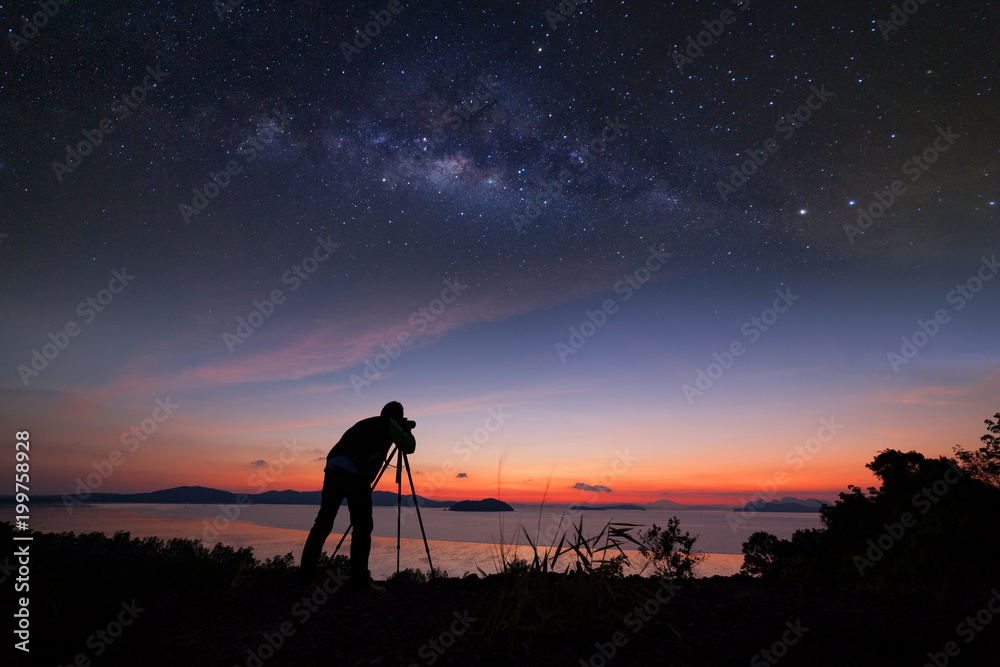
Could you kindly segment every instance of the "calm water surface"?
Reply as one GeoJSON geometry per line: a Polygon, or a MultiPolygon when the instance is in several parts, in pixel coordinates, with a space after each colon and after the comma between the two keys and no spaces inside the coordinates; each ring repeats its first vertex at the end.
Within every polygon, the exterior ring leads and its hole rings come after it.
{"type": "MultiPolygon", "coordinates": [[[[514,545],[519,556],[531,556],[523,530],[538,544],[547,545],[582,517],[585,536],[597,535],[608,522],[636,524],[645,528],[654,523],[662,527],[672,515],[679,517],[681,529],[699,537],[694,548],[709,555],[698,569],[699,576],[735,574],[742,562],[741,545],[753,531],[763,530],[787,539],[796,529],[820,527],[819,514],[761,514],[748,518],[746,525],[731,526],[725,511],[674,511],[670,510],[569,512],[568,506],[548,505],[541,509],[537,506],[519,506],[518,511],[501,513],[455,512],[437,509],[420,509],[434,566],[456,576],[479,570],[489,573],[495,572],[499,545],[514,545]]],[[[252,547],[258,559],[293,552],[296,563],[319,506],[291,505],[265,505],[241,506],[154,504],[118,504],[75,507],[71,513],[62,505],[32,507],[32,529],[47,532],[102,532],[109,535],[121,530],[129,531],[133,537],[198,538],[209,546],[219,542],[238,548],[252,547]]],[[[375,507],[371,571],[376,578],[383,578],[396,570],[396,511],[395,507],[375,507]]],[[[429,569],[415,510],[404,508],[400,516],[401,527],[400,566],[429,569]]],[[[350,521],[346,505],[341,510],[325,549],[331,553],[350,521]]],[[[639,571],[645,559],[633,551],[631,571],[639,571]]],[[[350,537],[341,549],[346,555],[350,537]]]]}

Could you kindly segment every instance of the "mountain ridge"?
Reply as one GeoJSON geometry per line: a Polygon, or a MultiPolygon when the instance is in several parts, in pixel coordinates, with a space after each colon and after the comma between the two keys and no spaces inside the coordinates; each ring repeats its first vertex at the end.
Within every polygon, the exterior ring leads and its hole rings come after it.
{"type": "Polygon", "coordinates": [[[753,513],[762,512],[785,513],[806,513],[819,512],[822,507],[832,505],[830,503],[813,498],[803,499],[795,497],[784,497],[779,500],[760,500],[748,502],[742,506],[733,508],[733,511],[753,513]]]}
{"type": "MultiPolygon", "coordinates": [[[[36,503],[61,503],[68,506],[77,506],[85,504],[144,503],[167,504],[280,504],[320,505],[322,491],[269,490],[258,493],[237,493],[198,485],[173,487],[150,492],[126,493],[95,492],[88,494],[41,495],[31,498],[36,503]]],[[[821,507],[830,503],[813,498],[806,499],[784,497],[779,500],[760,500],[749,502],[739,507],[720,504],[683,504],[665,498],[644,503],[587,503],[571,504],[571,509],[578,511],[595,510],[642,510],[651,509],[684,511],[705,510],[751,512],[818,512],[821,507]]],[[[479,502],[492,499],[434,500],[418,495],[419,507],[447,509],[460,502],[479,502]]],[[[375,490],[373,494],[373,506],[396,506],[396,492],[375,490]]],[[[412,494],[403,494],[401,505],[408,507],[414,506],[412,494]]],[[[0,504],[14,504],[14,496],[0,496],[0,504]]],[[[514,502],[514,506],[530,506],[538,503],[514,502]]]]}
{"type": "MultiPolygon", "coordinates": [[[[121,494],[117,493],[96,492],[85,495],[35,496],[31,501],[41,503],[62,503],[67,505],[133,503],[180,504],[283,504],[320,505],[322,491],[271,490],[253,494],[238,493],[200,486],[180,486],[150,492],[121,494]]],[[[373,506],[395,506],[397,502],[397,493],[377,490],[372,492],[373,506]]],[[[418,495],[419,507],[448,508],[457,501],[432,500],[418,495]]],[[[413,503],[412,494],[403,494],[402,505],[412,507],[413,503]]],[[[13,502],[13,496],[0,496],[0,503],[13,502]]]]}

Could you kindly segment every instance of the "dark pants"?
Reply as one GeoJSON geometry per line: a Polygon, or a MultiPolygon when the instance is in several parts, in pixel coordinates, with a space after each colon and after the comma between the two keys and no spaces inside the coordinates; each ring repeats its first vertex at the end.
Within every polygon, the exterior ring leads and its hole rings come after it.
{"type": "Polygon", "coordinates": [[[373,527],[371,488],[361,475],[339,467],[335,467],[325,472],[320,509],[305,544],[301,559],[301,573],[303,578],[313,578],[324,543],[332,530],[335,518],[343,500],[347,499],[353,530],[350,552],[350,575],[353,582],[367,582],[369,575],[368,565],[373,527]]]}

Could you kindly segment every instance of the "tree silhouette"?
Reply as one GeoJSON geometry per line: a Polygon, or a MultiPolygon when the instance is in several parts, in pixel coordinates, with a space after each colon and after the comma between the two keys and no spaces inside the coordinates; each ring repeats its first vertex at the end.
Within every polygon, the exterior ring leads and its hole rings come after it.
{"type": "Polygon", "coordinates": [[[690,552],[698,536],[692,536],[687,532],[681,532],[679,519],[675,516],[669,519],[665,529],[659,527],[655,524],[648,530],[639,534],[641,554],[653,563],[656,574],[661,577],[682,579],[693,578],[693,567],[704,559],[704,554],[690,552]]]}
{"type": "Polygon", "coordinates": [[[774,574],[775,566],[778,556],[778,551],[781,541],[773,534],[762,531],[756,531],[750,535],[747,541],[743,543],[742,549],[744,560],[739,573],[753,576],[768,577],[774,574]]]}
{"type": "Polygon", "coordinates": [[[959,445],[955,445],[954,450],[956,457],[971,477],[978,479],[995,487],[1000,487],[1000,411],[994,415],[994,422],[986,418],[987,433],[980,438],[985,445],[977,450],[969,451],[962,449],[959,445]]]}
{"type": "Polygon", "coordinates": [[[976,452],[958,451],[963,466],[946,457],[929,458],[915,451],[882,450],[866,465],[881,483],[865,491],[851,484],[834,505],[821,508],[822,529],[796,531],[790,540],[780,540],[767,533],[753,533],[743,546],[744,564],[741,573],[820,585],[853,586],[877,590],[954,589],[977,590],[995,582],[1000,553],[1000,531],[995,530],[994,519],[1000,510],[1000,412],[991,420],[986,420],[989,432],[982,438],[985,446],[976,452]]]}

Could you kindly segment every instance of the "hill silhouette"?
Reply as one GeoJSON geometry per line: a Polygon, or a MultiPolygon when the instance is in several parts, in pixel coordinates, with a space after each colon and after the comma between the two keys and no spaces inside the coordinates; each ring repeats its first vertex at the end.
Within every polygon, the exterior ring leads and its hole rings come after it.
{"type": "Polygon", "coordinates": [[[492,498],[475,501],[468,500],[455,503],[448,509],[451,511],[480,512],[509,511],[515,511],[510,505],[502,501],[492,498]]]}
{"type": "MultiPolygon", "coordinates": [[[[99,504],[130,503],[173,504],[276,504],[321,505],[321,490],[305,492],[290,490],[274,490],[253,494],[236,493],[202,486],[180,486],[151,492],[126,494],[114,493],[92,493],[88,495],[38,496],[32,498],[32,502],[40,503],[99,504]]],[[[397,493],[377,490],[372,493],[374,506],[395,506],[397,502],[397,493]]],[[[433,500],[417,495],[420,507],[439,508],[450,508],[456,501],[446,500],[433,500]]],[[[404,506],[411,507],[413,502],[411,494],[404,494],[402,500],[404,506]]],[[[13,496],[0,496],[0,503],[13,503],[13,496]]]]}
{"type": "Polygon", "coordinates": [[[766,512],[789,513],[813,513],[818,512],[824,507],[832,505],[814,498],[806,499],[791,497],[785,497],[778,500],[766,501],[760,500],[749,502],[742,506],[733,509],[738,512],[766,512]]]}

